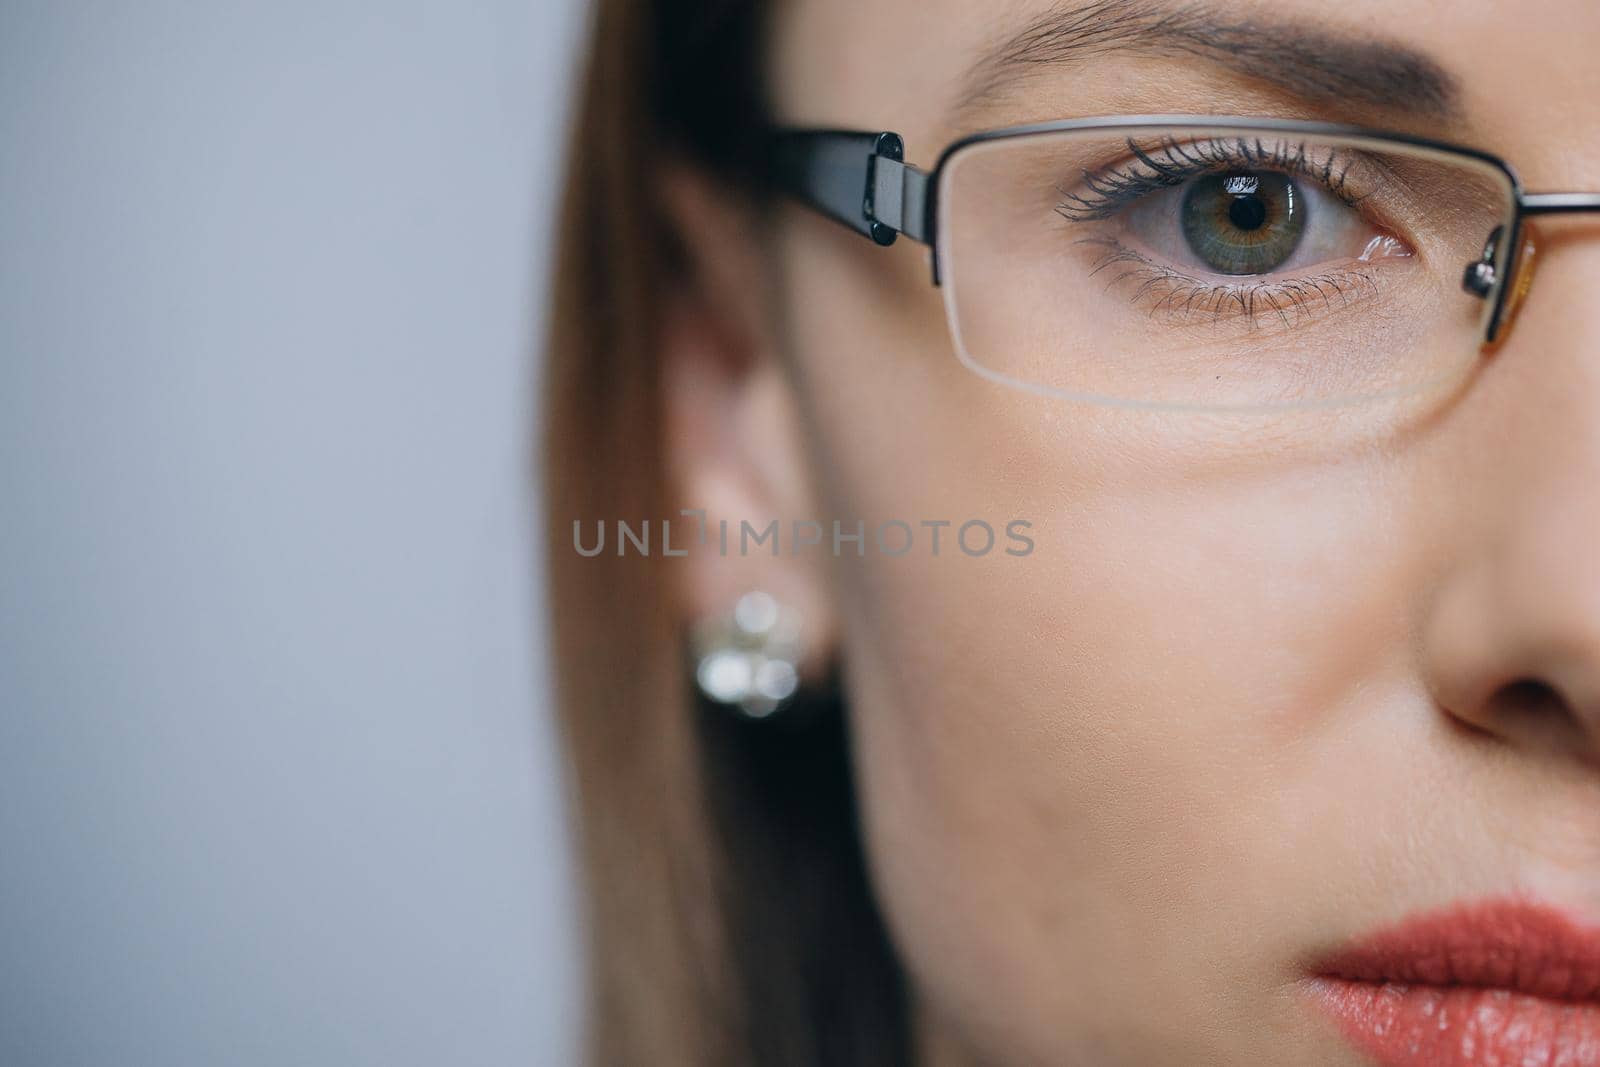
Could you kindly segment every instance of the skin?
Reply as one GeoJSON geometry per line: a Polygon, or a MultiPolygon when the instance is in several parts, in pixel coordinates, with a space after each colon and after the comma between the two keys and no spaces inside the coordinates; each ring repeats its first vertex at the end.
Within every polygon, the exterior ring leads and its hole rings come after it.
{"type": "MultiPolygon", "coordinates": [[[[925,250],[905,240],[887,251],[797,209],[758,233],[690,172],[667,181],[669,205],[693,240],[698,282],[677,301],[665,341],[671,469],[685,500],[718,518],[1028,519],[1037,547],[1031,556],[779,557],[696,557],[680,568],[688,617],[724,610],[743,589],[765,587],[803,611],[812,645],[807,674],[833,656],[844,667],[873,881],[913,984],[923,1061],[932,1064],[1340,1064],[1364,1062],[1304,996],[1316,955],[1400,916],[1466,899],[1523,892],[1600,922],[1600,300],[1600,229],[1588,216],[1546,224],[1539,279],[1510,339],[1455,391],[1424,406],[1346,419],[1193,420],[1096,407],[1026,394],[982,379],[953,359],[940,295],[929,283],[925,250]]],[[[1191,59],[1111,56],[1033,77],[1025,93],[958,116],[949,103],[978,52],[1044,11],[1038,2],[796,0],[780,14],[772,83],[783,119],[800,124],[900,131],[918,164],[963,132],[1030,120],[1132,112],[1245,113],[1340,120],[1191,59]]],[[[1462,118],[1429,134],[1498,151],[1533,189],[1600,189],[1600,68],[1591,59],[1600,13],[1593,0],[1426,2],[1419,0],[1275,1],[1269,10],[1410,45],[1462,80],[1462,118]]],[[[1404,115],[1361,114],[1367,124],[1418,130],[1404,115]]]]}

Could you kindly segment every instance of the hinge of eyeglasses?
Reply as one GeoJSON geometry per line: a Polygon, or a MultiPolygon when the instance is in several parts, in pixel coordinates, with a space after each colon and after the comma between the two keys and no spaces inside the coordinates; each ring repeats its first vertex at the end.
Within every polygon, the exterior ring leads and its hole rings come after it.
{"type": "Polygon", "coordinates": [[[927,244],[926,207],[929,176],[903,162],[903,143],[898,135],[886,133],[879,136],[869,163],[864,214],[871,222],[871,237],[881,245],[891,245],[899,234],[927,244]]]}
{"type": "Polygon", "coordinates": [[[776,187],[814,209],[883,245],[891,245],[901,233],[927,244],[932,233],[927,218],[930,177],[903,163],[903,141],[896,133],[835,130],[777,130],[772,146],[771,171],[776,187]]]}

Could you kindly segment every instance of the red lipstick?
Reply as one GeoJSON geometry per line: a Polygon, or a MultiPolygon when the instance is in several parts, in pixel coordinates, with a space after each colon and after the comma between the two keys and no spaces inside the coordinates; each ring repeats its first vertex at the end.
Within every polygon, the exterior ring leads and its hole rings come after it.
{"type": "Polygon", "coordinates": [[[1385,1067],[1600,1067],[1600,927],[1581,925],[1552,907],[1506,898],[1420,915],[1383,930],[1320,962],[1316,986],[1318,997],[1353,1043],[1385,1067]]]}

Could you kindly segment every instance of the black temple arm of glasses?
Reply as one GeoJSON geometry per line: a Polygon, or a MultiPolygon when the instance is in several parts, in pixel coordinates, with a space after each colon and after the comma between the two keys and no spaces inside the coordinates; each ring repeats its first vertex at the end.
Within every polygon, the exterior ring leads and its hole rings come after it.
{"type": "Polygon", "coordinates": [[[883,245],[892,245],[899,234],[929,244],[932,226],[927,218],[929,175],[903,163],[904,145],[898,134],[827,130],[781,130],[775,135],[774,160],[778,188],[807,205],[883,245]]]}

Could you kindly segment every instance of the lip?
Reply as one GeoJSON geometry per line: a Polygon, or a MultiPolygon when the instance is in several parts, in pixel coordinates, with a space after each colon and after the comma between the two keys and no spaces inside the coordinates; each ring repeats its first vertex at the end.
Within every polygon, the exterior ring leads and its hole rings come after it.
{"type": "Polygon", "coordinates": [[[1585,925],[1552,906],[1526,900],[1507,898],[1465,904],[1416,916],[1384,928],[1318,962],[1313,995],[1338,1024],[1348,1040],[1385,1067],[1463,1067],[1467,1065],[1537,1065],[1541,1067],[1600,1067],[1600,926],[1585,925]]]}

